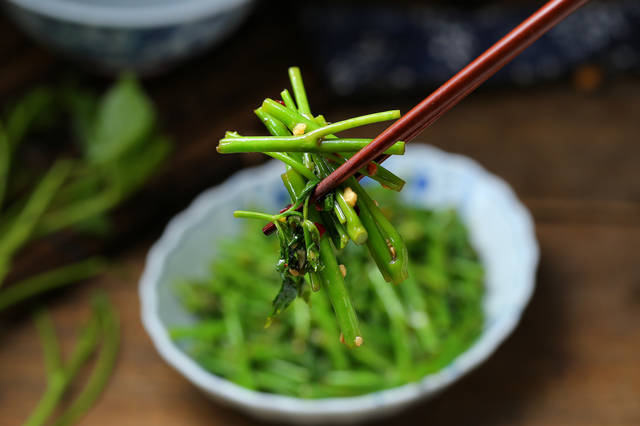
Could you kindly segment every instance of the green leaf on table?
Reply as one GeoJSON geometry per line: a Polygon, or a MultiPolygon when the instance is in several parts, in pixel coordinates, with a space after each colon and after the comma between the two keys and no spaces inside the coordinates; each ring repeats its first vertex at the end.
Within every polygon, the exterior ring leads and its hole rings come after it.
{"type": "Polygon", "coordinates": [[[167,138],[153,134],[154,114],[152,105],[132,76],[125,74],[98,103],[90,93],[72,89],[65,91],[61,97],[73,116],[77,136],[84,144],[90,162],[76,178],[60,191],[53,204],[52,209],[39,226],[38,231],[42,235],[70,226],[75,227],[78,231],[101,235],[108,233],[110,226],[105,214],[121,201],[143,185],[148,178],[166,158],[170,148],[170,142],[167,138]]]}
{"type": "Polygon", "coordinates": [[[87,154],[91,162],[102,164],[107,163],[117,158],[146,139],[152,131],[155,120],[155,114],[153,106],[150,100],[144,92],[133,75],[125,73],[101,100],[97,108],[93,129],[89,139],[85,141],[87,154]]]}

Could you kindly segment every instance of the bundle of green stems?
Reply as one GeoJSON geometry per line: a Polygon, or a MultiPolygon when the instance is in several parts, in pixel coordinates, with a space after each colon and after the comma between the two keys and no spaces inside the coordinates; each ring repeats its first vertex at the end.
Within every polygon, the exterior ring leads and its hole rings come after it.
{"type": "Polygon", "coordinates": [[[26,421],[24,426],[37,426],[48,424],[59,426],[74,425],[88,411],[106,386],[116,361],[120,338],[119,320],[115,311],[105,295],[98,292],[93,298],[93,311],[90,318],[80,331],[75,345],[66,363],[63,359],[51,316],[43,308],[34,315],[35,324],[42,340],[47,378],[46,390],[26,421]],[[65,397],[78,381],[77,377],[95,355],[96,359],[92,370],[82,389],[68,406],[61,411],[59,407],[65,403],[65,397]]]}
{"type": "MultiPolygon", "coordinates": [[[[331,302],[341,333],[340,340],[349,347],[361,346],[364,341],[357,316],[344,281],[348,267],[339,263],[335,255],[351,241],[358,245],[365,245],[384,279],[397,285],[408,277],[408,258],[406,246],[397,231],[356,179],[351,177],[322,200],[312,200],[314,187],[356,152],[371,142],[371,139],[339,138],[335,134],[364,125],[400,118],[400,112],[395,110],[365,115],[329,124],[322,115],[314,116],[311,112],[299,68],[293,67],[288,70],[294,96],[286,89],[281,92],[281,101],[267,99],[254,111],[272,136],[245,137],[236,132],[227,132],[217,147],[219,153],[261,152],[285,163],[286,167],[282,180],[291,198],[291,205],[277,215],[250,211],[235,211],[235,217],[258,219],[274,223],[280,244],[280,258],[277,264],[282,280],[282,287],[273,302],[273,316],[283,311],[296,297],[309,298],[309,288],[315,292],[324,287],[331,302]]],[[[390,190],[400,191],[404,184],[403,180],[377,163],[372,162],[358,172],[390,190]]],[[[391,155],[403,155],[405,142],[398,141],[384,153],[391,155]]]]}
{"type": "Polygon", "coordinates": [[[14,261],[30,243],[68,230],[100,237],[106,237],[112,230],[109,212],[141,188],[167,157],[171,142],[159,132],[155,107],[133,75],[124,74],[103,96],[97,96],[92,92],[72,86],[34,88],[12,105],[0,118],[0,312],[40,294],[95,276],[105,269],[106,261],[98,257],[81,260],[31,275],[5,286],[11,275],[14,261]],[[61,153],[55,156],[47,155],[48,169],[43,172],[30,161],[31,157],[46,157],[41,154],[33,155],[36,140],[29,139],[34,133],[43,137],[47,145],[37,148],[45,152],[55,149],[61,153]],[[55,147],[56,136],[71,134],[75,147],[55,147]]]}
{"type": "MultiPolygon", "coordinates": [[[[159,132],[159,125],[154,106],[133,75],[125,74],[103,96],[74,86],[35,88],[0,113],[0,313],[45,293],[96,276],[107,268],[107,261],[100,257],[85,258],[41,271],[38,265],[26,278],[14,272],[14,264],[29,244],[68,231],[105,238],[112,230],[109,213],[142,187],[163,162],[170,150],[170,141],[159,132]],[[56,146],[57,136],[71,137],[76,146],[56,146]],[[45,142],[38,147],[38,135],[45,142]]],[[[74,424],[90,408],[106,385],[115,364],[119,339],[119,327],[115,311],[102,295],[94,300],[94,311],[90,321],[83,329],[67,363],[63,363],[52,321],[44,309],[35,314],[35,322],[43,342],[47,375],[47,388],[25,424],[31,426],[47,424],[64,425],[74,424]],[[95,355],[97,357],[94,368],[84,388],[64,411],[60,410],[78,375],[95,355]]]]}

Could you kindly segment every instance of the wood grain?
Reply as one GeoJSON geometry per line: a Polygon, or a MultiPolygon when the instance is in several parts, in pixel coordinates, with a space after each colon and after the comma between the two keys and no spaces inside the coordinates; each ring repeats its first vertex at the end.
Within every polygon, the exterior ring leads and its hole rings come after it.
{"type": "MultiPolygon", "coordinates": [[[[420,140],[473,158],[508,181],[534,215],[542,253],[536,292],[516,331],[484,365],[431,401],[421,403],[392,419],[397,424],[459,425],[640,425],[640,370],[637,366],[640,344],[640,175],[638,170],[640,122],[640,81],[632,79],[610,82],[595,94],[577,93],[564,83],[533,89],[505,89],[501,91],[480,91],[464,101],[426,132],[420,140]]],[[[335,99],[323,89],[322,80],[312,72],[312,60],[293,48],[285,55],[279,48],[287,37],[285,29],[273,29],[267,18],[270,12],[264,6],[239,35],[214,51],[166,75],[145,82],[160,109],[166,130],[176,138],[175,156],[150,187],[116,213],[119,236],[99,250],[106,250],[116,265],[100,278],[75,286],[47,300],[66,351],[70,349],[78,327],[87,317],[90,292],[99,288],[106,290],[119,310],[123,326],[123,341],[115,374],[101,400],[80,424],[93,425],[249,425],[257,422],[209,400],[160,359],[140,323],[137,284],[149,245],[157,238],[166,220],[184,207],[198,192],[220,181],[243,165],[261,161],[261,157],[217,155],[214,148],[216,139],[231,127],[248,134],[260,130],[250,111],[264,96],[275,96],[286,84],[286,66],[300,63],[306,78],[313,108],[330,119],[397,107],[405,110],[424,96],[388,99],[335,99]],[[261,36],[269,29],[273,37],[261,36]]],[[[20,425],[40,397],[45,385],[41,348],[29,313],[29,305],[0,318],[0,425],[20,425]]],[[[10,65],[0,70],[0,102],[37,82],[52,81],[77,68],[52,57],[16,33],[5,21],[0,20],[0,57],[10,65]]],[[[54,244],[46,255],[65,257],[64,251],[54,244]]],[[[27,258],[22,266],[27,273],[35,268],[34,258],[27,258]]],[[[102,87],[105,81],[80,75],[89,84],[102,87]]],[[[370,135],[381,129],[373,126],[359,134],[370,135]]]]}

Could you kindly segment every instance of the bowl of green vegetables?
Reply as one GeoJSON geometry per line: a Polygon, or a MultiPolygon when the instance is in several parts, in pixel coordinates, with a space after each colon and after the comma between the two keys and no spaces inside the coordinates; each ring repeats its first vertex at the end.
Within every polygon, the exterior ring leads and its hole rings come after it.
{"type": "Polygon", "coordinates": [[[405,241],[409,261],[407,278],[398,285],[386,283],[372,259],[361,248],[349,243],[337,255],[348,294],[360,322],[356,345],[346,346],[329,292],[307,290],[304,296],[289,300],[288,307],[274,316],[272,300],[283,293],[282,276],[274,266],[279,246],[276,236],[264,237],[258,224],[233,218],[233,211],[253,209],[276,212],[289,200],[281,182],[282,165],[275,162],[239,172],[223,184],[200,195],[187,210],[175,217],[150,252],[140,284],[143,323],[162,358],[211,397],[260,418],[293,423],[350,422],[391,414],[439,392],[487,359],[514,329],[534,289],[538,250],[532,219],[508,185],[468,158],[424,145],[408,146],[404,157],[392,157],[385,165],[406,181],[402,192],[378,191],[363,184],[405,241]]]}

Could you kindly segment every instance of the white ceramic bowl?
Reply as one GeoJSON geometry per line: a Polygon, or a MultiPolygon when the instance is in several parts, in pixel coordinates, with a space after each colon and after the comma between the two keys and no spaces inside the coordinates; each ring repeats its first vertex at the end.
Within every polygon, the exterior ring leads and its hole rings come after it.
{"type": "Polygon", "coordinates": [[[258,392],[246,389],[212,374],[201,367],[170,339],[166,328],[176,325],[189,323],[194,320],[181,306],[174,296],[172,285],[179,277],[205,276],[211,261],[216,254],[216,242],[233,234],[243,222],[232,217],[232,211],[258,205],[276,212],[287,198],[279,177],[283,170],[281,163],[271,162],[259,167],[238,172],[224,183],[201,194],[190,207],[172,220],[161,238],[151,249],[140,284],[143,323],[161,356],[189,380],[216,400],[235,406],[253,416],[281,422],[309,423],[348,422],[390,414],[416,401],[434,395],[487,359],[515,327],[533,291],[538,257],[538,249],[531,217],[505,182],[487,172],[472,160],[427,146],[410,145],[405,156],[390,159],[387,166],[408,181],[402,196],[419,205],[436,208],[455,207],[468,227],[471,239],[486,268],[487,290],[484,302],[486,321],[483,332],[474,344],[445,368],[414,383],[357,397],[307,400],[258,392]]]}
{"type": "Polygon", "coordinates": [[[115,72],[125,69],[145,73],[154,73],[197,53],[225,37],[240,24],[248,13],[252,0],[7,0],[5,4],[9,14],[21,28],[35,39],[70,58],[88,64],[105,72],[115,72]]]}

